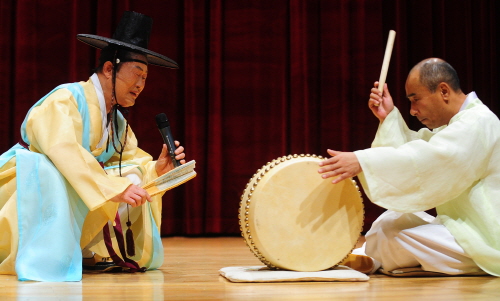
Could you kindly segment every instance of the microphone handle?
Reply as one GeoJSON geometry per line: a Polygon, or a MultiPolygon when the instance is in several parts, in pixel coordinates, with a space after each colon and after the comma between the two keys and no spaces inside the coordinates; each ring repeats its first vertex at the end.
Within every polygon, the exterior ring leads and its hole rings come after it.
{"type": "Polygon", "coordinates": [[[175,159],[175,152],[174,154],[175,149],[175,145],[173,137],[171,133],[170,128],[168,125],[167,127],[161,128],[159,130],[166,145],[174,167],[176,167],[180,166],[180,162],[179,161],[175,159]]]}

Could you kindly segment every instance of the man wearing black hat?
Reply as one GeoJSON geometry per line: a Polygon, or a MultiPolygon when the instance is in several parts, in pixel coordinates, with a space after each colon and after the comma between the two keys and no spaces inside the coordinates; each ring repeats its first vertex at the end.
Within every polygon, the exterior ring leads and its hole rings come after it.
{"type": "MultiPolygon", "coordinates": [[[[79,40],[102,50],[99,65],[89,81],[58,86],[30,109],[21,127],[22,141],[0,156],[0,244],[0,274],[16,274],[20,280],[57,281],[80,281],[82,276],[82,248],[88,265],[96,269],[114,267],[135,271],[158,268],[163,263],[163,252],[159,230],[161,219],[161,194],[152,197],[140,186],[174,168],[165,144],[157,162],[139,148],[134,134],[120,111],[122,107],[132,106],[144,88],[149,64],[178,69],[175,61],[147,49],[152,22],[151,18],[135,12],[126,11],[112,39],[86,34],[77,35],[79,40]],[[126,254],[122,225],[128,226],[126,254]],[[114,235],[109,231],[108,220],[113,229],[114,235]],[[108,257],[113,260],[96,261],[108,257]]],[[[184,148],[176,141],[175,159],[184,164],[184,148]]]]}

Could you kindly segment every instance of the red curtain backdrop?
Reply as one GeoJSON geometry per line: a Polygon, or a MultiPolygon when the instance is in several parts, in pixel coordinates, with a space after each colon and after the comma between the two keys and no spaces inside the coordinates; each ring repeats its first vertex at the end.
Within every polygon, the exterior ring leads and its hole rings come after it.
{"type": "MultiPolygon", "coordinates": [[[[162,142],[153,117],[162,111],[168,115],[175,138],[185,146],[188,159],[196,159],[198,177],[164,196],[162,235],[233,235],[239,233],[238,216],[239,199],[247,182],[256,170],[272,159],[290,154],[314,154],[326,156],[326,149],[352,151],[369,147],[379,122],[366,107],[370,89],[379,76],[388,33],[393,28],[397,34],[387,81],[396,103],[413,129],[422,127],[410,114],[404,86],[408,70],[422,59],[433,56],[444,58],[456,68],[466,93],[474,90],[495,113],[500,113],[496,96],[500,95],[497,52],[499,33],[496,19],[500,18],[500,2],[469,0],[431,1],[367,0],[363,1],[275,0],[228,1],[220,0],[130,0],[126,1],[96,0],[47,0],[43,1],[3,0],[0,4],[0,109],[0,152],[5,151],[19,140],[19,127],[29,107],[58,84],[88,79],[99,52],[75,39],[77,33],[86,33],[110,36],[124,10],[133,10],[154,17],[150,48],[179,62],[180,71],[151,66],[146,89],[130,112],[128,119],[139,140],[139,145],[155,157],[159,155],[162,142]]],[[[365,199],[365,231],[383,210],[365,199]]]]}

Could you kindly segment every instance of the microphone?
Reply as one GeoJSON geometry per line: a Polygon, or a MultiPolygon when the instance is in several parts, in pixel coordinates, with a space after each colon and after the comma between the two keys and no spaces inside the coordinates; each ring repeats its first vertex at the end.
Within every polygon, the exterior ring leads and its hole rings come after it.
{"type": "Polygon", "coordinates": [[[172,160],[174,167],[176,167],[180,166],[180,162],[179,161],[175,159],[175,152],[174,154],[175,146],[173,136],[172,136],[168,119],[164,113],[160,113],[155,117],[158,128],[162,136],[164,142],[167,146],[169,154],[172,160]]]}

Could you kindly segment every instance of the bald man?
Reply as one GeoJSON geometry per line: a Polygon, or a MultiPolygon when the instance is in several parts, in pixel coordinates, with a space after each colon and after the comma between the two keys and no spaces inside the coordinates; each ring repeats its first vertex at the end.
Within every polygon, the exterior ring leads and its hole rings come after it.
{"type": "Polygon", "coordinates": [[[332,157],[320,163],[319,172],[323,178],[333,178],[333,184],[357,175],[369,199],[374,203],[387,209],[373,224],[366,236],[366,244],[356,253],[368,255],[386,271],[410,267],[418,267],[425,271],[452,275],[475,274],[488,274],[500,276],[500,160],[500,120],[478,98],[474,91],[467,95],[462,92],[457,74],[451,65],[441,59],[431,58],[418,63],[410,72],[405,85],[407,96],[411,104],[410,113],[427,127],[416,132],[409,130],[399,111],[394,105],[387,86],[379,93],[377,81],[371,91],[368,107],[381,122],[371,148],[354,152],[327,151],[332,157]],[[436,207],[437,217],[422,212],[436,207]]]}

